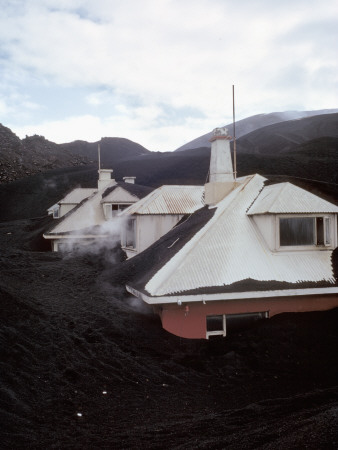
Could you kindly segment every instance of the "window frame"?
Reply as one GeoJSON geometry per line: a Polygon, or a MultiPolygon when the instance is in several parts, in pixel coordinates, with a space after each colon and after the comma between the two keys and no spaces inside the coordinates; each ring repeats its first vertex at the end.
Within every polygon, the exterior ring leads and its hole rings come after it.
{"type": "Polygon", "coordinates": [[[225,337],[226,335],[226,314],[208,314],[210,315],[206,315],[206,339],[209,339],[210,336],[221,336],[225,337]],[[208,317],[214,317],[217,316],[222,316],[223,329],[221,330],[208,331],[208,317]]]}
{"type": "Polygon", "coordinates": [[[136,250],[137,248],[137,222],[136,217],[129,217],[126,222],[124,227],[123,227],[121,239],[121,247],[130,250],[136,250]],[[129,225],[129,223],[131,223],[133,228],[134,237],[134,241],[132,245],[127,245],[127,228],[129,225]]]}
{"type": "Polygon", "coordinates": [[[289,251],[330,249],[334,249],[335,238],[334,234],[333,225],[335,222],[335,217],[329,214],[278,214],[275,219],[276,239],[276,249],[279,251],[289,251]],[[290,218],[314,218],[314,243],[305,245],[281,245],[280,232],[280,219],[287,219],[290,218]],[[322,230],[323,236],[323,244],[318,244],[318,220],[316,220],[322,218],[323,220],[322,230]]]}

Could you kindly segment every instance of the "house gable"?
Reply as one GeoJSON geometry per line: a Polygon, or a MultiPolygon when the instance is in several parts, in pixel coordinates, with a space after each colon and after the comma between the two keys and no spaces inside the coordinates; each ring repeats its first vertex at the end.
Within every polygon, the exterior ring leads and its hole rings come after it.
{"type": "Polygon", "coordinates": [[[109,203],[111,204],[126,203],[133,203],[139,200],[139,197],[130,193],[121,186],[116,186],[116,188],[114,189],[109,193],[105,196],[102,196],[101,204],[109,203]]]}
{"type": "Polygon", "coordinates": [[[315,195],[289,183],[281,183],[264,187],[246,213],[251,217],[259,232],[271,251],[313,250],[326,247],[332,249],[337,246],[336,229],[336,215],[338,211],[338,207],[315,195]]]}

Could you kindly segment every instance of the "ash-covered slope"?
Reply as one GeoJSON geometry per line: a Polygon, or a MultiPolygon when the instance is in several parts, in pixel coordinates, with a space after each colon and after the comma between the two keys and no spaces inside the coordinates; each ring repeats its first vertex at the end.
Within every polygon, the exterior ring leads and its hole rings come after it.
{"type": "MultiPolygon", "coordinates": [[[[274,124],[313,116],[329,114],[338,113],[338,109],[331,109],[327,110],[307,111],[297,111],[275,112],[267,114],[260,114],[236,121],[236,137],[239,138],[258,129],[274,124]]],[[[191,149],[202,147],[211,147],[210,140],[212,136],[212,132],[210,132],[193,140],[176,149],[177,152],[184,151],[191,149]]],[[[226,126],[230,135],[233,136],[233,123],[226,125],[226,126]]]]}
{"type": "Polygon", "coordinates": [[[21,140],[8,128],[0,124],[0,184],[10,182],[37,173],[53,168],[75,166],[86,164],[90,162],[88,158],[69,152],[58,145],[46,139],[42,136],[31,136],[21,140]]]}
{"type": "Polygon", "coordinates": [[[291,152],[298,146],[312,140],[320,138],[338,138],[338,113],[293,120],[271,125],[252,132],[241,137],[237,142],[237,148],[239,153],[246,153],[272,155],[291,152]]]}
{"type": "Polygon", "coordinates": [[[101,168],[110,168],[115,166],[117,162],[137,157],[146,154],[150,152],[142,146],[127,139],[119,138],[102,138],[99,142],[89,143],[85,141],[76,141],[71,143],[61,144],[57,144],[47,140],[43,136],[33,135],[21,140],[8,128],[0,124],[0,184],[7,183],[32,175],[52,169],[88,165],[98,161],[98,143],[101,147],[101,168]]]}
{"type": "Polygon", "coordinates": [[[126,296],[122,285],[111,285],[110,281],[119,264],[117,255],[109,253],[63,257],[59,254],[36,252],[36,239],[48,224],[39,220],[0,224],[0,424],[1,448],[68,448],[77,449],[144,448],[217,449],[286,448],[335,449],[338,437],[336,411],[338,406],[337,369],[337,311],[277,316],[252,328],[210,342],[184,340],[168,334],[161,327],[157,316],[126,296]]]}

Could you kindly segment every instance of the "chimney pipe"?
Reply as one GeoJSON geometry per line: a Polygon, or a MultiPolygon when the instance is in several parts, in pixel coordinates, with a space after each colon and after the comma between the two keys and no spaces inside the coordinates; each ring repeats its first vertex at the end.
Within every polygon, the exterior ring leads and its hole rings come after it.
{"type": "Polygon", "coordinates": [[[235,186],[234,176],[230,148],[230,142],[231,138],[228,134],[228,130],[224,127],[214,129],[212,138],[210,139],[211,143],[210,171],[209,182],[205,186],[205,203],[208,205],[214,205],[220,201],[230,193],[235,186]]]}

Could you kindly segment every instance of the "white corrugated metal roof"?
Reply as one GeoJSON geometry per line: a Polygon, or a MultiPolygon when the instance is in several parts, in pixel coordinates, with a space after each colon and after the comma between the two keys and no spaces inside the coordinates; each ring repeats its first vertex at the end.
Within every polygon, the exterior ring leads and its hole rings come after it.
{"type": "Polygon", "coordinates": [[[75,188],[62,199],[57,203],[62,204],[78,204],[86,198],[87,198],[94,193],[97,189],[91,188],[75,188]]]}
{"type": "Polygon", "coordinates": [[[283,281],[291,283],[306,281],[334,281],[331,264],[331,251],[313,251],[281,252],[272,253],[266,246],[251,220],[245,212],[255,199],[263,187],[265,179],[257,174],[248,178],[245,184],[238,187],[216,206],[217,210],[211,220],[155,274],[145,287],[152,296],[160,296],[173,294],[205,287],[229,285],[249,278],[260,281],[283,281]]]}
{"type": "Polygon", "coordinates": [[[282,214],[305,213],[338,213],[338,207],[301,188],[287,182],[273,185],[267,186],[261,191],[257,198],[248,210],[248,215],[261,214],[282,214]]]}
{"type": "Polygon", "coordinates": [[[121,213],[121,215],[142,214],[189,214],[204,206],[203,196],[204,190],[204,186],[188,186],[164,185],[129,207],[121,213]]]}

